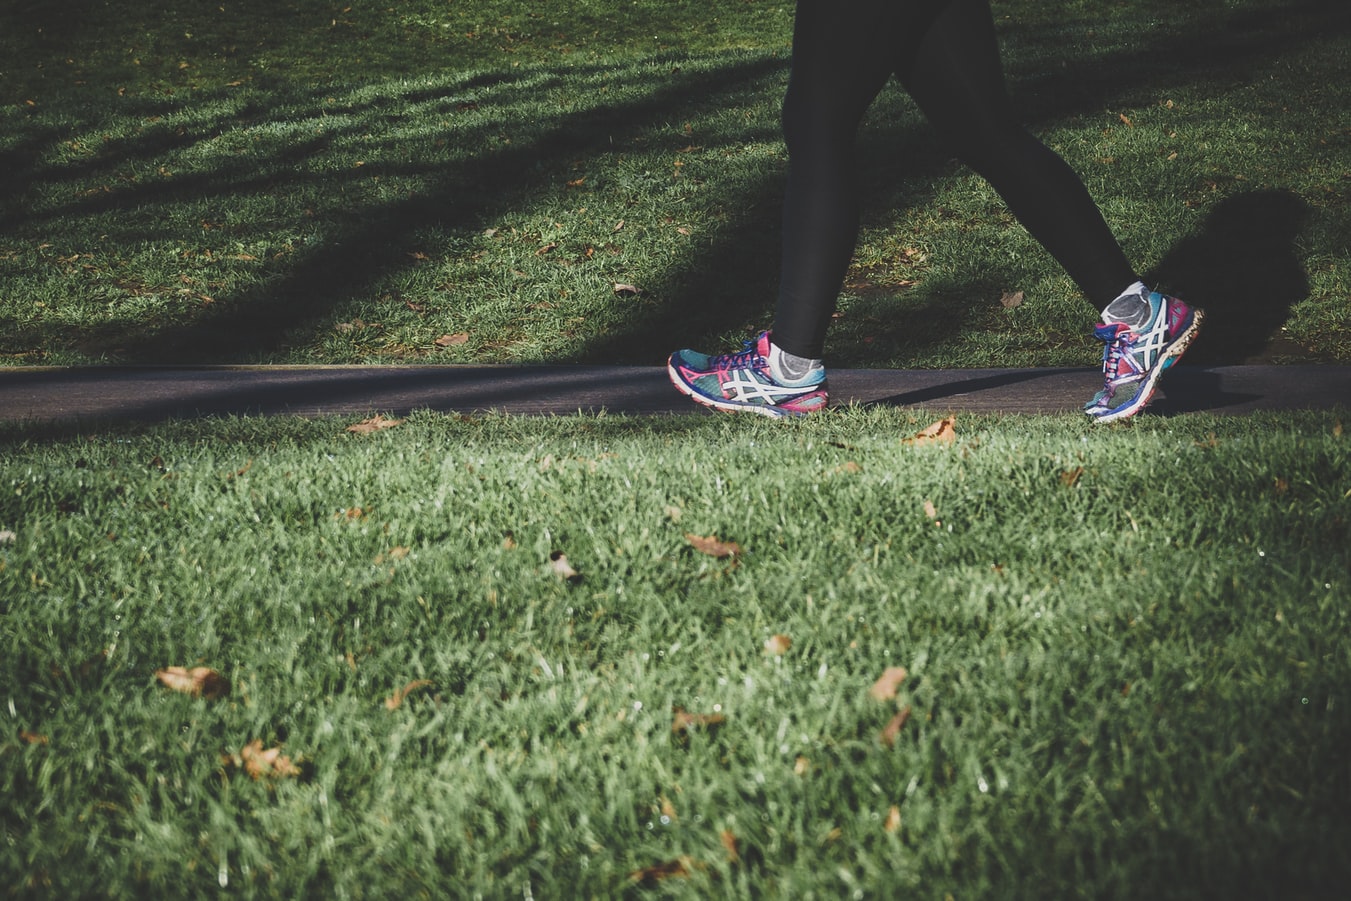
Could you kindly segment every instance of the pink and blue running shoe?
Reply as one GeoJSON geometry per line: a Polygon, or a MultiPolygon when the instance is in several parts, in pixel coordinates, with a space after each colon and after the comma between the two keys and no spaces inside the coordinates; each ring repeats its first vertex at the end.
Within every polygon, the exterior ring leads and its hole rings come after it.
{"type": "Polygon", "coordinates": [[[771,344],[769,332],[763,332],[757,338],[744,342],[743,350],[735,353],[712,356],[685,349],[674,352],[668,361],[668,373],[674,387],[697,402],[719,410],[752,412],[773,417],[798,416],[824,409],[829,401],[824,369],[817,368],[801,380],[791,382],[776,380],[771,373],[769,361],[771,344]]]}
{"type": "Polygon", "coordinates": [[[1149,292],[1146,298],[1150,307],[1150,319],[1136,330],[1126,323],[1100,323],[1094,330],[1094,336],[1105,343],[1103,365],[1105,385],[1085,407],[1085,412],[1097,422],[1106,423],[1132,416],[1149,404],[1162,373],[1177,362],[1199,331],[1203,317],[1202,311],[1191,309],[1180,300],[1155,292],[1149,292]]]}

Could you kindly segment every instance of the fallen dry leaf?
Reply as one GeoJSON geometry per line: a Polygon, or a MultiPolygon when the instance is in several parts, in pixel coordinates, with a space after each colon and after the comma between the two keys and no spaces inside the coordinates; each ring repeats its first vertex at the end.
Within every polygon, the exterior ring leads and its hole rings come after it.
{"type": "Polygon", "coordinates": [[[767,639],[764,644],[764,651],[768,654],[774,656],[782,656],[791,648],[792,640],[788,635],[776,634],[767,639]]]}
{"type": "Polygon", "coordinates": [[[954,442],[956,437],[955,428],[955,417],[947,417],[925,428],[910,438],[905,439],[903,443],[918,445],[933,443],[940,444],[949,444],[954,442]]]}
{"type": "Polygon", "coordinates": [[[190,669],[175,666],[155,671],[155,675],[162,684],[175,691],[210,700],[215,700],[227,696],[231,690],[231,685],[228,679],[208,667],[197,667],[190,669]]]}
{"type": "Polygon", "coordinates": [[[435,344],[438,347],[444,348],[466,344],[469,340],[470,336],[465,332],[460,333],[446,334],[441,336],[436,339],[435,344]]]}
{"type": "Polygon", "coordinates": [[[901,684],[908,676],[907,670],[903,667],[888,667],[869,690],[869,696],[878,701],[884,701],[894,699],[901,684]]]}
{"type": "Polygon", "coordinates": [[[577,581],[581,579],[581,574],[576,571],[570,564],[565,554],[560,551],[554,551],[550,556],[550,565],[551,569],[556,575],[565,580],[571,582],[577,581]]]}
{"type": "Polygon", "coordinates": [[[280,748],[263,749],[261,740],[256,739],[241,749],[238,756],[240,764],[253,779],[260,779],[266,777],[292,777],[300,775],[301,771],[288,756],[282,755],[280,748]]]}
{"type": "Polygon", "coordinates": [[[50,742],[47,736],[20,729],[19,738],[23,743],[31,745],[46,745],[50,742]]]}
{"type": "Polygon", "coordinates": [[[701,553],[721,559],[740,555],[743,551],[735,542],[723,542],[715,536],[702,537],[687,532],[684,537],[695,549],[701,553]]]}
{"type": "Polygon", "coordinates": [[[613,292],[616,296],[623,297],[632,297],[642,294],[641,289],[634,285],[625,283],[615,283],[613,286],[613,292]]]}
{"type": "Polygon", "coordinates": [[[1020,291],[1003,293],[1000,299],[1001,306],[1007,309],[1015,308],[1021,305],[1025,298],[1024,292],[1020,291]]]}
{"type": "Polygon", "coordinates": [[[1074,487],[1084,473],[1085,469],[1081,466],[1070,470],[1062,471],[1059,476],[1060,482],[1067,487],[1074,487]]]}
{"type": "Polygon", "coordinates": [[[721,842],[727,854],[728,863],[737,863],[740,859],[738,845],[738,841],[734,833],[726,829],[721,832],[720,836],[721,842]]]}
{"type": "Polygon", "coordinates": [[[671,878],[687,878],[695,865],[691,857],[683,856],[679,858],[637,870],[630,873],[630,880],[635,883],[647,885],[652,885],[671,878]]]}
{"type": "Polygon", "coordinates": [[[929,520],[937,520],[937,513],[936,508],[932,501],[925,499],[923,507],[925,515],[929,520]]]}
{"type": "Polygon", "coordinates": [[[883,729],[879,735],[879,740],[888,748],[893,746],[898,735],[910,717],[912,712],[911,707],[907,705],[894,716],[883,729]]]}
{"type": "Polygon", "coordinates": [[[800,756],[795,759],[794,770],[795,775],[803,776],[810,772],[811,766],[810,760],[804,756],[800,756]]]}
{"type": "Polygon", "coordinates": [[[401,546],[397,546],[384,553],[378,554],[373,561],[376,565],[381,565],[388,561],[402,560],[409,556],[411,552],[409,548],[401,546]]]}
{"type": "Polygon", "coordinates": [[[385,700],[385,705],[387,709],[392,710],[398,709],[409,694],[423,688],[430,687],[433,683],[429,680],[421,679],[411,681],[401,688],[395,691],[390,697],[385,700]]]}
{"type": "Polygon", "coordinates": [[[673,709],[672,733],[685,733],[698,728],[715,728],[725,723],[725,718],[721,713],[705,714],[691,713],[678,706],[673,709]]]}
{"type": "Polygon", "coordinates": [[[379,414],[371,418],[348,427],[345,431],[355,434],[370,434],[378,431],[395,427],[403,424],[406,420],[389,418],[379,414]]]}
{"type": "Polygon", "coordinates": [[[900,828],[901,822],[901,816],[899,806],[892,805],[884,822],[883,827],[886,832],[890,833],[894,833],[900,828]]]}

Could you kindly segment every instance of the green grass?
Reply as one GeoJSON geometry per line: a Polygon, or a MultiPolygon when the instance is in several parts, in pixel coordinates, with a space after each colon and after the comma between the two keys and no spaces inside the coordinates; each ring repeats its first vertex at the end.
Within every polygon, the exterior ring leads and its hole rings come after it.
{"type": "Polygon", "coordinates": [[[337,421],[233,420],[76,434],[7,427],[0,464],[0,654],[0,881],[9,893],[59,897],[200,896],[216,891],[284,897],[949,896],[1220,897],[1319,897],[1346,881],[1351,806],[1348,604],[1351,593],[1351,449],[1334,414],[1190,417],[1095,430],[1070,417],[962,418],[952,447],[903,444],[926,420],[892,410],[850,410],[787,425],[723,417],[514,419],[418,415],[397,429],[359,438],[337,421]],[[215,667],[234,685],[224,700],[188,699],[156,684],[155,671],[169,665],[215,667]],[[254,781],[221,759],[257,739],[301,762],[301,777],[254,781]],[[895,664],[911,671],[894,703],[869,699],[871,682],[895,664]],[[722,561],[694,551],[687,533],[738,542],[742,556],[722,561]],[[726,717],[721,726],[672,734],[674,708],[726,717]],[[900,704],[914,709],[892,749],[877,738],[900,704]],[[642,888],[633,875],[674,860],[687,872],[642,888]],[[582,575],[570,584],[549,570],[557,551],[582,575]],[[412,680],[428,680],[393,711],[384,701],[412,680]],[[776,633],[793,639],[781,658],[762,647],[776,633]]]}
{"type": "MultiPolygon", "coordinates": [[[[786,78],[792,4],[750,0],[716,5],[572,0],[537,11],[506,3],[406,3],[394,9],[307,2],[141,3],[26,5],[0,15],[0,357],[7,365],[106,362],[659,362],[674,346],[728,346],[767,324],[776,287],[779,202],[786,162],[777,113],[786,78]],[[435,339],[463,332],[468,341],[443,349],[435,339]],[[640,287],[638,296],[614,293],[616,283],[640,287]]],[[[1241,0],[1217,5],[1003,1],[994,3],[1014,95],[1029,124],[1081,173],[1133,260],[1156,282],[1207,308],[1211,325],[1191,356],[1199,362],[1351,360],[1348,263],[1348,31],[1345,5],[1314,0],[1241,0]]],[[[868,202],[864,232],[828,348],[837,366],[1092,365],[1094,312],[980,180],[951,162],[900,90],[879,99],[860,140],[868,202]],[[1025,303],[1005,311],[1000,296],[1022,290],[1025,303]]]]}

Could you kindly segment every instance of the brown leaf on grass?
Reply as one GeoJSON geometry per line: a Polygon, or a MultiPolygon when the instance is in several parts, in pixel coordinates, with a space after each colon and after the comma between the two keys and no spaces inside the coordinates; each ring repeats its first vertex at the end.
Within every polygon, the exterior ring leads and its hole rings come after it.
{"type": "Polygon", "coordinates": [[[254,779],[269,777],[283,778],[299,776],[301,771],[288,756],[282,755],[280,747],[264,750],[261,740],[256,739],[240,750],[238,757],[239,765],[254,779]]]}
{"type": "Polygon", "coordinates": [[[733,832],[725,829],[721,832],[720,837],[721,842],[727,854],[727,861],[734,864],[739,862],[740,858],[737,838],[733,832]]]}
{"type": "Polygon", "coordinates": [[[788,635],[776,634],[766,640],[764,644],[764,650],[766,654],[773,656],[782,656],[792,647],[792,640],[788,635]]]}
{"type": "Polygon", "coordinates": [[[537,256],[543,256],[558,248],[558,244],[555,242],[548,242],[535,251],[537,256]]]}
{"type": "Polygon", "coordinates": [[[47,736],[31,732],[27,730],[21,729],[19,733],[19,738],[23,743],[31,745],[46,745],[50,742],[47,736]]]}
{"type": "Polygon", "coordinates": [[[804,776],[810,772],[811,768],[811,763],[809,759],[804,756],[800,756],[795,759],[794,770],[795,775],[804,776]]]}
{"type": "Polygon", "coordinates": [[[385,704],[386,708],[392,711],[398,709],[409,694],[420,689],[429,687],[433,685],[432,680],[422,679],[411,681],[401,688],[395,691],[390,697],[385,700],[385,704]]]}
{"type": "Polygon", "coordinates": [[[896,698],[898,688],[909,674],[904,667],[888,667],[869,690],[869,695],[875,700],[882,702],[896,698]]]}
{"type": "Polygon", "coordinates": [[[900,710],[888,723],[879,734],[879,739],[886,747],[891,748],[900,732],[904,727],[911,715],[912,711],[911,707],[907,705],[900,710]]]}
{"type": "Polygon", "coordinates": [[[466,344],[470,340],[470,335],[466,332],[459,332],[461,333],[447,334],[438,337],[434,343],[437,347],[444,348],[466,344]]]}
{"type": "Polygon", "coordinates": [[[1070,470],[1062,471],[1059,476],[1060,482],[1067,487],[1075,487],[1086,470],[1081,466],[1070,470]]]}
{"type": "Polygon", "coordinates": [[[923,507],[925,515],[929,520],[936,520],[938,514],[935,506],[932,501],[925,499],[923,507]]]}
{"type": "Polygon", "coordinates": [[[571,566],[565,554],[561,551],[553,551],[550,556],[550,567],[553,573],[562,579],[571,583],[582,580],[582,575],[571,566]]]}
{"type": "Polygon", "coordinates": [[[715,729],[725,723],[725,717],[719,713],[707,714],[691,713],[678,706],[673,708],[672,733],[683,734],[699,728],[715,729]]]}
{"type": "Polygon", "coordinates": [[[678,858],[634,871],[629,875],[630,881],[642,885],[650,886],[672,878],[688,878],[696,865],[690,856],[682,856],[678,858]]]}
{"type": "Polygon", "coordinates": [[[615,283],[612,290],[615,295],[621,297],[631,297],[639,295],[642,293],[641,289],[633,284],[621,283],[615,283]]]}
{"type": "Polygon", "coordinates": [[[191,669],[175,666],[157,670],[155,674],[159,681],[171,690],[210,700],[220,699],[228,695],[232,689],[228,679],[208,667],[195,667],[191,669]]]}
{"type": "Polygon", "coordinates": [[[1014,292],[1007,292],[1002,295],[1000,299],[1000,303],[1003,308],[1008,309],[1016,308],[1022,304],[1025,298],[1024,292],[1020,291],[1014,292]]]}
{"type": "Polygon", "coordinates": [[[389,561],[401,560],[409,556],[411,552],[409,548],[401,546],[397,546],[384,553],[378,554],[373,561],[376,565],[381,565],[389,561]]]}
{"type": "Polygon", "coordinates": [[[699,536],[686,532],[685,537],[694,549],[704,554],[720,559],[741,555],[742,551],[739,545],[733,542],[725,542],[714,536],[699,536]]]}
{"type": "Polygon", "coordinates": [[[955,428],[955,417],[948,417],[932,424],[909,438],[904,439],[903,443],[911,445],[936,444],[950,444],[954,442],[956,437],[955,428]]]}
{"type": "Polygon", "coordinates": [[[406,420],[389,418],[379,414],[373,417],[348,427],[346,431],[350,433],[363,435],[368,434],[402,425],[406,420]]]}
{"type": "Polygon", "coordinates": [[[892,805],[884,822],[883,827],[887,833],[894,833],[900,828],[901,822],[901,816],[900,809],[897,805],[892,805]]]}

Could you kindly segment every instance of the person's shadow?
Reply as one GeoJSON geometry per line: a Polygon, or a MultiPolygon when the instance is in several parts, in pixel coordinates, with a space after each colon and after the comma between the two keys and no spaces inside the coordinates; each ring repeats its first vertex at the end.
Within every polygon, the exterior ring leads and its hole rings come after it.
{"type": "Polygon", "coordinates": [[[1309,282],[1294,245],[1308,213],[1307,204],[1294,193],[1286,190],[1257,190],[1229,197],[1214,206],[1200,234],[1181,240],[1146,278],[1205,312],[1205,324],[1183,364],[1212,366],[1265,362],[1285,352],[1306,353],[1292,344],[1284,350],[1281,329],[1288,319],[1292,306],[1308,296],[1309,282]]]}

